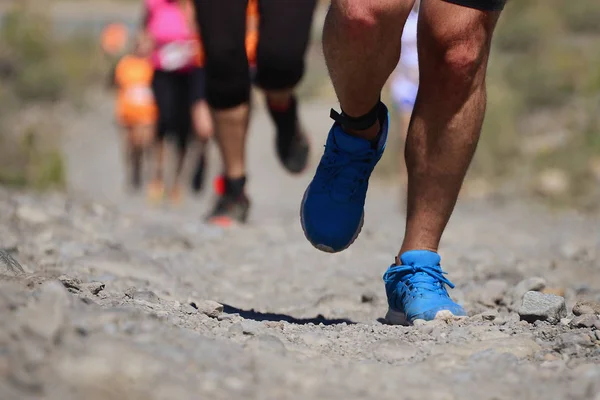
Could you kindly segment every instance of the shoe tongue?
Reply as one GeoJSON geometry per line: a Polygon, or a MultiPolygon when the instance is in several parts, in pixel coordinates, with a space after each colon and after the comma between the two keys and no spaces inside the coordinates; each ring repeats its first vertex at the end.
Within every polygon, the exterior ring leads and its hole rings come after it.
{"type": "Polygon", "coordinates": [[[367,150],[372,148],[371,142],[365,139],[360,138],[352,136],[344,132],[341,127],[336,128],[333,133],[335,144],[343,150],[352,153],[358,152],[363,150],[367,150]]]}
{"type": "Polygon", "coordinates": [[[438,266],[442,258],[435,252],[427,250],[412,250],[404,253],[400,256],[400,260],[403,265],[408,265],[424,267],[425,266],[438,266]]]}

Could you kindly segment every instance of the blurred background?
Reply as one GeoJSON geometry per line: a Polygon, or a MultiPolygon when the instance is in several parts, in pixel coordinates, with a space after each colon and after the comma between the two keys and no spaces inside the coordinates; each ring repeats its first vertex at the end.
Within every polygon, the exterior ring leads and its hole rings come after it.
{"type": "MultiPolygon", "coordinates": [[[[517,195],[555,207],[573,207],[586,212],[597,212],[600,208],[600,59],[600,2],[596,0],[510,0],[504,12],[495,37],[488,75],[489,103],[483,135],[464,190],[467,196],[500,199],[517,195]]],[[[113,99],[114,93],[107,89],[107,82],[115,61],[102,52],[100,35],[109,23],[124,23],[133,35],[139,21],[141,8],[140,0],[13,1],[2,0],[0,6],[0,184],[39,189],[63,189],[67,187],[63,150],[64,134],[77,120],[79,116],[113,99]]],[[[315,17],[312,43],[308,55],[308,71],[299,92],[305,101],[335,101],[335,96],[329,83],[320,45],[320,34],[327,2],[322,1],[315,17]]],[[[379,178],[395,182],[398,151],[401,141],[392,142],[377,173],[379,178]]],[[[327,110],[323,110],[323,119],[327,118],[327,110]]]]}

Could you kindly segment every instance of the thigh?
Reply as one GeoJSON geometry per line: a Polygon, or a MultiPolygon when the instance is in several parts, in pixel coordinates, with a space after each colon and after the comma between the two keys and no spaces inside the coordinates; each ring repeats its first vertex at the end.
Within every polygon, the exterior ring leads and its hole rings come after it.
{"type": "Polygon", "coordinates": [[[222,61],[228,61],[233,64],[247,63],[245,44],[246,26],[246,14],[247,0],[195,0],[196,15],[200,30],[206,57],[206,67],[210,75],[213,70],[222,61]]]}
{"type": "Polygon", "coordinates": [[[259,0],[259,40],[257,53],[258,52],[260,58],[261,51],[273,51],[288,54],[293,57],[302,59],[308,45],[311,33],[313,16],[316,4],[316,0],[295,0],[293,8],[287,1],[277,0],[259,0]]]}
{"type": "Polygon", "coordinates": [[[156,70],[153,77],[152,88],[158,112],[158,116],[159,124],[163,125],[168,125],[173,120],[176,110],[175,103],[177,100],[177,90],[175,87],[175,80],[174,73],[156,70]]]}

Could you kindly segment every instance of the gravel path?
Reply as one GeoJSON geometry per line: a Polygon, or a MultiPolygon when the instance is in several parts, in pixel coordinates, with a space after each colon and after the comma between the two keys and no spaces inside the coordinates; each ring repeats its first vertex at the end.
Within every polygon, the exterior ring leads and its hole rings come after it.
{"type": "MultiPolygon", "coordinates": [[[[467,308],[470,317],[462,320],[423,322],[405,328],[381,323],[386,307],[381,276],[394,257],[402,238],[403,218],[392,190],[375,182],[369,195],[365,228],[354,246],[337,256],[316,252],[303,237],[297,215],[302,193],[310,176],[290,179],[278,166],[273,153],[272,129],[260,107],[256,112],[248,152],[251,168],[250,193],[255,205],[249,227],[224,231],[200,223],[210,198],[190,199],[179,209],[147,208],[141,199],[122,195],[118,135],[110,124],[110,103],[101,103],[95,112],[79,116],[65,142],[71,182],[69,195],[39,195],[0,190],[0,246],[21,263],[23,271],[0,256],[0,399],[318,399],[600,399],[600,237],[597,220],[568,213],[556,215],[521,204],[517,198],[502,202],[462,201],[448,229],[441,251],[443,264],[457,288],[451,294],[467,308]]],[[[302,109],[313,138],[316,159],[328,125],[326,104],[310,104],[302,109]]]]}

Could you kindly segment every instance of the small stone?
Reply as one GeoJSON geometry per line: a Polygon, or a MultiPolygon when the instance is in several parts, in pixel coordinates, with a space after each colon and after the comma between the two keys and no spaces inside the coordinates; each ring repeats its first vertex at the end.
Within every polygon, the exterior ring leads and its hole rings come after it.
{"type": "Polygon", "coordinates": [[[137,288],[136,288],[132,286],[132,287],[127,288],[124,293],[126,297],[133,299],[134,297],[135,292],[137,292],[137,288]]]}
{"type": "Polygon", "coordinates": [[[133,293],[131,297],[135,300],[137,300],[144,301],[149,303],[158,304],[159,302],[159,297],[152,291],[146,290],[148,291],[137,291],[133,293]]]}
{"type": "Polygon", "coordinates": [[[25,272],[23,268],[9,253],[4,250],[0,250],[0,275],[12,276],[14,277],[19,276],[25,274],[25,272]]]}
{"type": "Polygon", "coordinates": [[[372,303],[376,302],[377,298],[377,295],[373,292],[370,291],[366,292],[361,295],[361,302],[364,303],[372,303]]]}
{"type": "Polygon", "coordinates": [[[600,330],[596,330],[595,333],[596,338],[599,342],[600,340],[600,330]]]}
{"type": "Polygon", "coordinates": [[[27,223],[36,224],[43,224],[49,222],[51,218],[47,214],[40,210],[29,206],[24,205],[19,207],[16,212],[16,216],[21,220],[27,223]]]}
{"type": "Polygon", "coordinates": [[[193,300],[188,303],[200,312],[212,318],[216,318],[222,313],[224,309],[223,305],[214,301],[209,300],[205,300],[199,301],[193,300]]]}
{"type": "Polygon", "coordinates": [[[98,295],[105,288],[105,284],[101,282],[90,282],[83,285],[88,291],[94,295],[98,295]]]}
{"type": "Polygon", "coordinates": [[[197,309],[189,304],[185,304],[181,306],[181,311],[187,314],[191,315],[199,313],[198,309],[197,309]]]}
{"type": "Polygon", "coordinates": [[[488,321],[492,321],[497,317],[498,313],[498,311],[494,309],[490,310],[487,310],[482,313],[481,314],[482,319],[488,321]]]}
{"type": "Polygon", "coordinates": [[[228,332],[233,335],[243,334],[243,329],[242,324],[241,322],[237,322],[229,327],[228,332]]]}
{"type": "Polygon", "coordinates": [[[543,278],[537,277],[531,277],[521,281],[514,287],[510,293],[510,308],[513,310],[517,310],[522,303],[525,294],[530,291],[539,291],[543,290],[546,286],[546,282],[543,278]]]}
{"type": "Polygon", "coordinates": [[[593,346],[593,342],[591,340],[590,336],[586,334],[574,332],[568,332],[560,335],[560,340],[563,347],[569,347],[573,345],[577,345],[585,347],[593,346]]]}
{"type": "Polygon", "coordinates": [[[418,327],[423,326],[427,324],[427,321],[426,321],[422,319],[417,319],[413,321],[413,325],[414,327],[418,327]]]}
{"type": "Polygon", "coordinates": [[[81,291],[81,286],[82,284],[81,280],[65,275],[61,275],[58,279],[63,285],[66,288],[71,292],[73,293],[77,293],[81,291]]]}
{"type": "Polygon", "coordinates": [[[563,318],[560,320],[560,324],[565,326],[569,326],[572,320],[573,319],[567,318],[563,318]]]}
{"type": "Polygon", "coordinates": [[[596,315],[592,314],[585,314],[577,316],[571,321],[570,327],[580,328],[589,328],[594,327],[596,323],[600,320],[599,319],[596,315]]]}
{"type": "Polygon", "coordinates": [[[232,314],[228,314],[222,313],[217,316],[217,320],[222,321],[229,321],[234,319],[234,315],[232,314]]]}
{"type": "Polygon", "coordinates": [[[558,322],[567,315],[566,308],[565,299],[559,296],[551,295],[533,291],[529,291],[524,296],[522,305],[518,312],[522,320],[532,323],[538,320],[547,321],[554,324],[558,322]]]}
{"type": "Polygon", "coordinates": [[[545,354],[543,358],[546,361],[554,361],[562,359],[560,356],[560,355],[553,353],[547,353],[549,354],[545,354]]]}
{"type": "Polygon", "coordinates": [[[228,330],[230,334],[239,334],[241,333],[245,335],[257,335],[260,330],[260,323],[256,321],[246,320],[233,324],[228,330]]]}
{"type": "Polygon", "coordinates": [[[577,302],[573,308],[573,314],[577,316],[588,314],[600,314],[600,303],[592,301],[581,301],[577,302]]]}
{"type": "Polygon", "coordinates": [[[280,339],[275,336],[267,334],[261,334],[263,335],[253,336],[245,343],[246,348],[260,352],[266,351],[272,351],[278,354],[283,354],[286,352],[286,348],[284,344],[280,339]]]}

